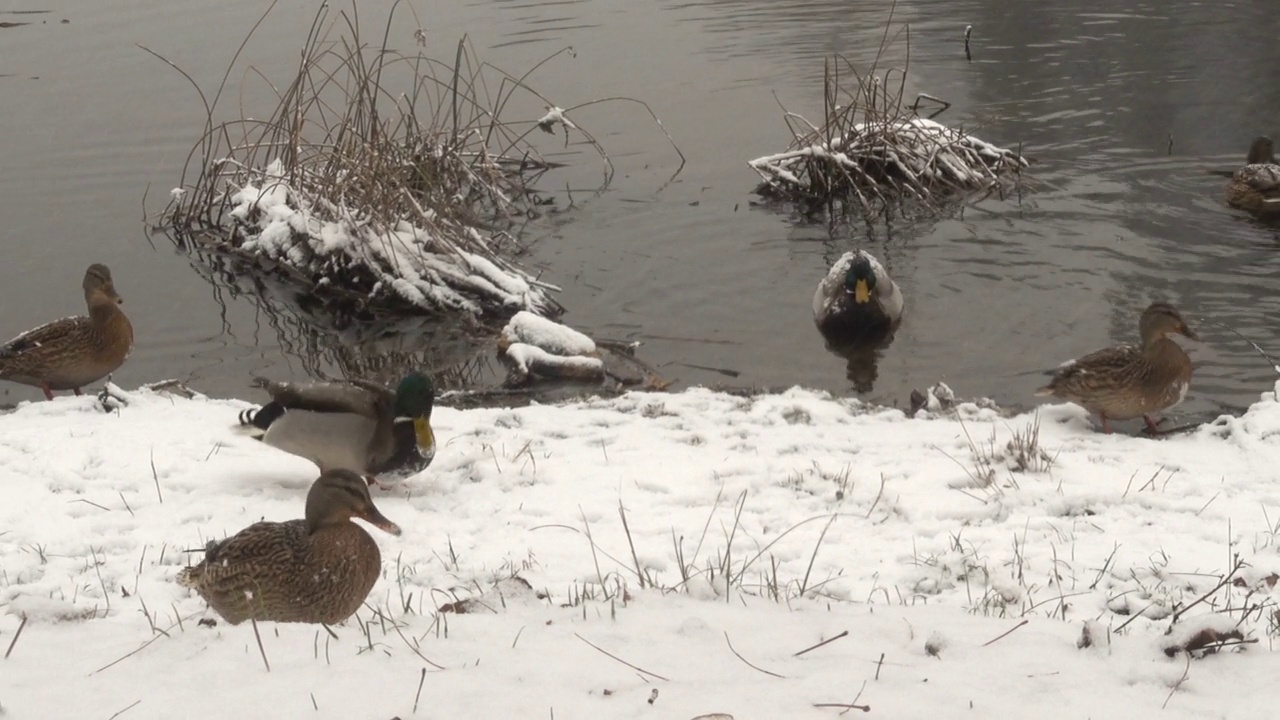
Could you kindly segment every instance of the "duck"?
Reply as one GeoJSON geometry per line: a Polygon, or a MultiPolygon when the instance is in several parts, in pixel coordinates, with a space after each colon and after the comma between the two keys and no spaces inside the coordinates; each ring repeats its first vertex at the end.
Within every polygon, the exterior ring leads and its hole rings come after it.
{"type": "Polygon", "coordinates": [[[870,254],[862,250],[844,253],[834,264],[824,279],[819,283],[813,298],[813,310],[815,323],[829,345],[843,346],[882,343],[891,340],[901,320],[904,307],[904,299],[901,291],[882,265],[870,254]]]}
{"type": "Polygon", "coordinates": [[[53,400],[55,390],[71,390],[81,396],[83,387],[105,377],[119,368],[131,352],[134,337],[131,323],[120,307],[123,301],[115,289],[110,270],[106,265],[95,263],[87,268],[82,283],[88,315],[68,317],[53,321],[22,333],[0,346],[0,379],[41,388],[47,400],[53,400]]]}
{"type": "Polygon", "coordinates": [[[435,397],[434,385],[427,375],[412,371],[402,379],[394,391],[380,384],[358,379],[338,382],[282,383],[260,377],[254,378],[253,385],[266,390],[272,400],[259,409],[243,411],[239,416],[240,426],[252,426],[260,441],[313,462],[323,471],[342,467],[363,474],[373,485],[378,475],[407,467],[425,468],[435,456],[435,440],[430,421],[435,397]]]}
{"type": "Polygon", "coordinates": [[[346,469],[325,470],[313,483],[306,498],[305,518],[281,522],[262,521],[252,524],[228,538],[207,543],[201,563],[180,570],[176,583],[195,591],[228,623],[235,626],[247,620],[282,622],[335,624],[349,618],[364,602],[381,572],[381,557],[378,545],[370,534],[350,520],[357,517],[394,536],[400,536],[401,529],[374,506],[366,481],[358,474],[346,469]]]}
{"type": "Polygon", "coordinates": [[[1101,349],[1065,363],[1052,373],[1052,381],[1035,391],[1038,396],[1052,396],[1078,404],[1100,416],[1103,432],[1111,433],[1109,421],[1143,418],[1149,433],[1159,434],[1158,423],[1152,416],[1175,406],[1185,398],[1192,376],[1192,363],[1185,351],[1168,336],[1178,334],[1193,340],[1200,340],[1173,305],[1165,302],[1155,302],[1145,309],[1139,320],[1140,345],[1123,344],[1101,349]]]}
{"type": "Polygon", "coordinates": [[[1229,206],[1245,210],[1258,215],[1280,215],[1280,166],[1275,159],[1273,142],[1268,136],[1259,136],[1253,140],[1247,158],[1247,164],[1234,172],[1226,187],[1226,201],[1229,206]]]}

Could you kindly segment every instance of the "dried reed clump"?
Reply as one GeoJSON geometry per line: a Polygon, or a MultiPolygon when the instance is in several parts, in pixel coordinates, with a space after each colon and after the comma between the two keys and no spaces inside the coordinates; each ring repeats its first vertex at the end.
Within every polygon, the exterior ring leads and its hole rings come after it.
{"type": "MultiPolygon", "coordinates": [[[[562,311],[550,293],[558,288],[540,281],[499,253],[513,239],[500,228],[516,219],[535,215],[545,202],[531,186],[551,166],[527,140],[533,132],[559,126],[579,136],[605,160],[604,185],[611,179],[611,164],[596,141],[555,107],[541,118],[519,123],[501,120],[504,109],[546,103],[523,81],[476,59],[465,37],[450,63],[390,48],[391,17],[380,45],[368,46],[358,38],[358,22],[343,11],[329,23],[326,3],[316,16],[293,81],[276,93],[278,105],[265,121],[247,117],[215,124],[213,113],[223,89],[209,103],[201,92],[208,115],[205,131],[190,153],[181,187],[173,191],[162,220],[175,244],[184,249],[225,254],[250,261],[254,268],[280,274],[324,300],[360,310],[501,317],[523,309],[551,316],[562,311]]],[[[426,36],[419,30],[413,37],[422,45],[426,36]]]]}
{"type": "Polygon", "coordinates": [[[1022,168],[1029,165],[1021,153],[998,147],[967,133],[931,120],[949,106],[948,102],[920,93],[909,106],[904,101],[906,69],[891,68],[876,74],[886,46],[883,42],[868,74],[860,74],[849,60],[837,55],[824,63],[824,122],[818,127],[793,112],[785,112],[785,120],[794,139],[786,151],[748,162],[764,181],[755,190],[766,197],[870,215],[894,204],[913,203],[933,209],[954,198],[976,192],[996,192],[1019,180],[1022,168]],[[943,106],[927,118],[918,115],[923,100],[943,106]]]}

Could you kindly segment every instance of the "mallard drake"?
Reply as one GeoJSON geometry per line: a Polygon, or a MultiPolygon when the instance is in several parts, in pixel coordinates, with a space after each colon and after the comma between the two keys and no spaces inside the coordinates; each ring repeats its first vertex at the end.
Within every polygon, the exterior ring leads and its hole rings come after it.
{"type": "Polygon", "coordinates": [[[1273,142],[1269,137],[1259,136],[1252,142],[1247,159],[1247,164],[1234,172],[1226,188],[1226,200],[1228,205],[1260,215],[1280,214],[1280,166],[1275,159],[1273,142]]]}
{"type": "Polygon", "coordinates": [[[1194,340],[1199,339],[1172,305],[1157,301],[1143,312],[1139,322],[1140,346],[1124,344],[1102,349],[1063,364],[1053,374],[1053,379],[1035,394],[1042,396],[1054,396],[1080,405],[1100,416],[1103,430],[1111,433],[1108,420],[1123,420],[1143,417],[1149,432],[1157,433],[1158,424],[1151,415],[1177,405],[1185,397],[1192,375],[1192,364],[1186,353],[1169,335],[1180,334],[1194,340]]]}
{"type": "Polygon", "coordinates": [[[176,582],[199,593],[220,616],[233,626],[247,620],[333,624],[346,619],[361,606],[381,572],[381,555],[375,539],[350,519],[359,518],[392,535],[401,535],[401,529],[374,506],[366,482],[352,470],[336,469],[325,472],[314,482],[306,498],[305,518],[283,522],[257,522],[226,539],[206,544],[204,560],[179,572],[176,582]]]}
{"type": "Polygon", "coordinates": [[[819,284],[813,298],[814,320],[819,330],[830,344],[844,345],[881,342],[891,338],[901,320],[904,305],[903,294],[882,265],[869,253],[860,250],[842,255],[819,284]]]}
{"type": "Polygon", "coordinates": [[[82,284],[88,315],[62,318],[20,334],[0,347],[0,379],[42,388],[47,400],[53,400],[53,390],[72,390],[80,396],[82,387],[103,378],[121,366],[131,351],[133,340],[133,330],[130,322],[119,306],[123,301],[115,290],[109,268],[102,264],[92,264],[86,271],[82,284]]]}
{"type": "Polygon", "coordinates": [[[367,475],[371,482],[376,475],[416,463],[423,468],[434,458],[435,440],[430,421],[435,396],[433,382],[425,374],[414,372],[402,379],[394,392],[379,384],[357,379],[345,382],[281,383],[255,377],[254,386],[266,389],[272,400],[260,409],[241,412],[240,424],[253,426],[262,431],[260,439],[267,444],[316,463],[322,471],[338,468],[350,469],[367,475]]]}

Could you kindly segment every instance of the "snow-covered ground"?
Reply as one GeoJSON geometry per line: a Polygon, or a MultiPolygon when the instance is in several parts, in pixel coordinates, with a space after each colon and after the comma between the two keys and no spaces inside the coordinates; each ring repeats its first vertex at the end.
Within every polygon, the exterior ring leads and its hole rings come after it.
{"type": "Polygon", "coordinates": [[[314,466],[254,441],[233,428],[245,401],[177,398],[141,390],[111,414],[89,396],[26,404],[0,418],[0,648],[0,702],[3,718],[632,718],[835,718],[854,703],[884,718],[1274,717],[1278,657],[1275,577],[1280,567],[1280,406],[1269,392],[1243,416],[1162,440],[1096,433],[1074,405],[1041,408],[1038,451],[1023,451],[1036,416],[1005,417],[972,405],[919,417],[801,390],[750,398],[694,390],[518,409],[435,410],[439,452],[428,470],[374,495],[381,510],[405,530],[400,538],[371,530],[383,550],[384,573],[361,612],[329,635],[318,626],[259,623],[262,653],[252,626],[203,626],[204,602],[173,581],[193,549],[258,520],[299,518],[314,466]],[[1163,650],[1208,628],[1224,635],[1238,627],[1245,641],[1203,658],[1163,650]]]}

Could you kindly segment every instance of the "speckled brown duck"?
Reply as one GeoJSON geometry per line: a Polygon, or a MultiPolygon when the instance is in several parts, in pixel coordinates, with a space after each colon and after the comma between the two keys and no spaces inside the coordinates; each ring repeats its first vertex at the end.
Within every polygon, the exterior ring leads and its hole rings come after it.
{"type": "Polygon", "coordinates": [[[335,624],[349,617],[362,605],[380,573],[381,557],[376,541],[350,519],[359,518],[395,536],[402,530],[375,508],[363,477],[349,470],[335,468],[320,475],[307,495],[305,519],[282,522],[258,522],[224,540],[207,543],[203,562],[180,571],[177,582],[198,592],[221,617],[234,626],[246,620],[335,624]]]}
{"type": "Polygon", "coordinates": [[[52,400],[54,390],[73,390],[77,395],[81,394],[81,388],[106,376],[120,367],[128,356],[133,344],[133,330],[130,322],[119,306],[123,301],[117,293],[108,267],[100,263],[88,267],[82,283],[88,315],[62,318],[23,333],[0,347],[0,379],[42,388],[47,399],[52,400]]]}
{"type": "Polygon", "coordinates": [[[1143,417],[1150,432],[1158,433],[1158,424],[1153,415],[1177,405],[1185,397],[1192,375],[1192,364],[1186,353],[1169,335],[1180,334],[1194,340],[1199,339],[1172,305],[1157,301],[1144,310],[1139,323],[1141,346],[1119,345],[1102,349],[1066,363],[1057,369],[1050,383],[1037,391],[1037,395],[1057,397],[1078,404],[1099,415],[1104,432],[1111,432],[1108,420],[1124,420],[1143,417]]]}
{"type": "Polygon", "coordinates": [[[1226,188],[1226,200],[1228,205],[1251,212],[1257,215],[1280,216],[1280,166],[1275,159],[1273,142],[1268,136],[1258,136],[1252,143],[1247,158],[1247,164],[1234,172],[1226,188]]]}

